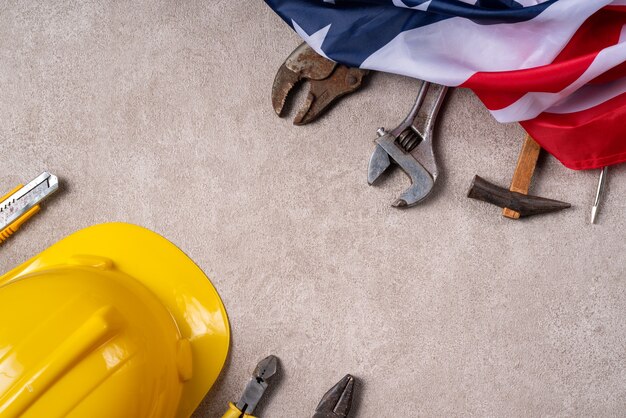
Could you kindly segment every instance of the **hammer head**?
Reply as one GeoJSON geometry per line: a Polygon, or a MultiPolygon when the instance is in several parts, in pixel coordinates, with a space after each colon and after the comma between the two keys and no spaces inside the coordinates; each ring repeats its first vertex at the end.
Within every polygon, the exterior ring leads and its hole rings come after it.
{"type": "Polygon", "coordinates": [[[392,161],[396,163],[407,175],[411,182],[411,186],[403,192],[397,200],[392,204],[394,207],[403,208],[414,206],[424,199],[433,190],[435,179],[424,167],[418,160],[399,146],[396,142],[396,138],[388,132],[381,137],[376,140],[376,148],[370,159],[368,170],[368,182],[371,186],[390,166],[392,161]]]}
{"type": "Polygon", "coordinates": [[[519,213],[521,217],[557,211],[571,207],[569,203],[559,201],[520,193],[511,191],[493,184],[476,175],[473,180],[467,196],[474,199],[480,200],[505,208],[509,208],[519,213]]]}

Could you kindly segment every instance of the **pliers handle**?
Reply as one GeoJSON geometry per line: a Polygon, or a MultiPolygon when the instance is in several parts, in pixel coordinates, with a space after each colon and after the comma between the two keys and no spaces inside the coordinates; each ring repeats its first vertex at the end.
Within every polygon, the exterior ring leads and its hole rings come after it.
{"type": "Polygon", "coordinates": [[[229,401],[228,409],[221,418],[256,418],[255,416],[243,413],[242,411],[238,409],[234,403],[230,402],[229,401]]]}

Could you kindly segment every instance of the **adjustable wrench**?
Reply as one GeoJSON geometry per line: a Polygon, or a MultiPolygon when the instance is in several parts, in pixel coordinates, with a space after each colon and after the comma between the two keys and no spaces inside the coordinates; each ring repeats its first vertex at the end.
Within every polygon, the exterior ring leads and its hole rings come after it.
{"type": "Polygon", "coordinates": [[[433,149],[433,132],[437,116],[445,97],[448,88],[444,86],[422,81],[415,104],[403,122],[396,128],[388,132],[383,128],[379,128],[378,133],[379,137],[375,141],[377,145],[370,159],[368,170],[368,182],[371,186],[390,166],[393,161],[409,176],[412,185],[402,193],[392,205],[399,208],[411,207],[423,200],[432,190],[438,175],[438,168],[433,149]],[[418,115],[431,84],[436,90],[436,97],[425,119],[423,131],[418,128],[418,115]],[[422,151],[419,161],[411,152],[420,145],[417,151],[422,151]]]}

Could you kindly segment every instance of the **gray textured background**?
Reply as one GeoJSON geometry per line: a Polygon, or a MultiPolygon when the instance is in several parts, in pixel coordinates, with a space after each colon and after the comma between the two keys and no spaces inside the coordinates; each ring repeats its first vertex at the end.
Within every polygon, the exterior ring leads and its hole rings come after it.
{"type": "Polygon", "coordinates": [[[443,173],[433,197],[417,208],[399,212],[388,205],[407,183],[398,172],[380,187],[366,186],[366,166],[377,126],[395,126],[405,115],[414,99],[415,81],[397,76],[374,73],[365,89],[342,102],[317,123],[301,128],[275,116],[268,97],[276,68],[300,41],[261,1],[4,2],[0,7],[0,187],[5,191],[47,169],[59,175],[65,190],[1,249],[0,270],[5,271],[76,230],[98,222],[126,221],[152,228],[177,244],[212,278],[230,314],[233,342],[228,368],[196,413],[197,417],[220,417],[228,400],[237,400],[257,360],[272,352],[281,358],[284,373],[259,414],[264,417],[309,416],[325,390],[348,371],[361,379],[355,417],[424,416],[623,416],[626,409],[626,305],[624,276],[626,169],[612,169],[606,201],[597,226],[587,224],[598,172],[570,172],[551,157],[541,158],[533,193],[572,202],[572,210],[523,221],[503,220],[496,208],[464,197],[472,176],[477,173],[504,186],[509,183],[524,132],[517,125],[498,125],[470,91],[454,90],[445,108],[437,142],[443,173]]]}

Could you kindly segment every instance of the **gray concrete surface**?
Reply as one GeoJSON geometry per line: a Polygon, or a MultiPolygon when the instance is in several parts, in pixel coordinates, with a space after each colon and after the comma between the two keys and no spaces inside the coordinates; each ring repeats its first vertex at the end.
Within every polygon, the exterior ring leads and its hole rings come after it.
{"type": "Polygon", "coordinates": [[[595,227],[587,223],[598,172],[570,172],[551,157],[541,158],[533,193],[572,202],[572,210],[518,222],[503,219],[496,208],[464,197],[472,176],[477,173],[504,186],[510,179],[524,132],[516,125],[498,125],[470,91],[454,90],[446,107],[437,143],[443,171],[436,195],[417,208],[399,212],[388,205],[407,183],[398,172],[379,187],[366,186],[366,168],[376,127],[396,124],[412,105],[415,82],[395,75],[374,74],[364,90],[339,104],[318,123],[301,128],[275,116],[268,98],[275,71],[299,40],[261,1],[7,2],[0,5],[0,186],[4,191],[46,169],[60,175],[65,190],[1,249],[0,270],[6,271],[74,231],[99,222],[126,221],[152,228],[177,244],[212,278],[230,314],[233,342],[227,369],[194,416],[220,417],[228,401],[237,399],[257,360],[272,352],[281,358],[283,377],[259,411],[261,417],[308,417],[327,388],[349,371],[361,379],[354,417],[547,416],[609,417],[626,416],[626,300],[625,296],[626,168],[611,169],[606,202],[595,227]]]}

